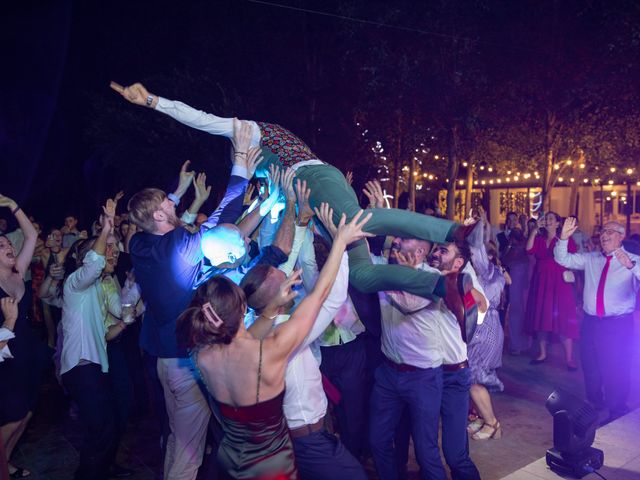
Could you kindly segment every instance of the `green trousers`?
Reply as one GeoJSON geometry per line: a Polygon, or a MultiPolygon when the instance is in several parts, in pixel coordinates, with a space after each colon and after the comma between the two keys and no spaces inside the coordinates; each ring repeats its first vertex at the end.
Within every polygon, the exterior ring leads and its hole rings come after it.
{"type": "MultiPolygon", "coordinates": [[[[350,283],[357,289],[366,293],[390,290],[400,290],[427,298],[436,300],[444,294],[442,277],[437,274],[399,265],[374,265],[371,260],[366,240],[360,240],[349,249],[350,283]]],[[[378,235],[389,235],[407,238],[416,238],[438,243],[451,242],[451,237],[457,226],[454,222],[405,210],[396,209],[375,208],[364,211],[373,215],[363,230],[378,235]]],[[[344,212],[348,222],[361,209],[356,194],[338,169],[328,164],[299,167],[295,177],[306,181],[311,191],[310,202],[312,208],[319,207],[322,202],[328,203],[334,211],[334,221],[337,225],[344,212]]]]}

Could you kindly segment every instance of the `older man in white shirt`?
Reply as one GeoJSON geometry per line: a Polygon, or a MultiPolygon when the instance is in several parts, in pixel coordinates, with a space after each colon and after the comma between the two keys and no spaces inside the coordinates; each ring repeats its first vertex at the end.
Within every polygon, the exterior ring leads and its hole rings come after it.
{"type": "Polygon", "coordinates": [[[640,279],[640,256],[627,252],[622,245],[626,229],[618,222],[605,223],[600,234],[602,252],[569,254],[567,248],[567,241],[577,228],[576,218],[569,217],[565,222],[558,242],[554,250],[554,257],[558,263],[567,268],[585,271],[585,280],[583,306],[585,313],[581,331],[581,357],[587,398],[595,407],[608,407],[611,421],[629,411],[626,404],[629,391],[633,328],[633,316],[640,279]]]}

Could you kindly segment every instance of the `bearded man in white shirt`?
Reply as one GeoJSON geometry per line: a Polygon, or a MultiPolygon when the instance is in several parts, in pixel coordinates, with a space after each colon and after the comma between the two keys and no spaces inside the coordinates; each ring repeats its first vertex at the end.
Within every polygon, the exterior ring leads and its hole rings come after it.
{"type": "Polygon", "coordinates": [[[627,413],[626,401],[629,393],[633,332],[633,314],[640,282],[640,257],[625,250],[622,244],[625,234],[625,227],[617,222],[609,222],[604,225],[600,233],[602,252],[579,253],[569,254],[567,248],[568,239],[577,229],[577,220],[570,216],[564,223],[560,238],[554,250],[554,257],[558,263],[567,268],[586,271],[583,298],[584,317],[581,330],[581,358],[587,399],[597,408],[607,407],[609,411],[609,421],[627,413]]]}

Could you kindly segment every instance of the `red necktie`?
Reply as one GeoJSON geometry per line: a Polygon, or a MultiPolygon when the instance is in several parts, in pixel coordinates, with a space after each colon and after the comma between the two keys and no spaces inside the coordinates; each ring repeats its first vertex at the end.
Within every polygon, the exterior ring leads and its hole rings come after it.
{"type": "Polygon", "coordinates": [[[598,286],[596,300],[596,315],[602,318],[605,314],[604,301],[604,293],[605,283],[608,271],[610,266],[611,260],[613,256],[609,255],[610,256],[606,256],[606,262],[602,271],[598,286]]]}

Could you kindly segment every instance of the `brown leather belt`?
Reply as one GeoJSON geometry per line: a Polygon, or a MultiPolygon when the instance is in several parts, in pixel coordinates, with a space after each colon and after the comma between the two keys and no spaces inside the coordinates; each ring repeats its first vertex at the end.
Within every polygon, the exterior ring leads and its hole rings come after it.
{"type": "Polygon", "coordinates": [[[384,359],[387,364],[393,369],[399,372],[405,373],[406,372],[416,372],[428,370],[429,369],[421,368],[407,364],[400,364],[396,363],[389,359],[385,357],[384,359]]]}
{"type": "Polygon", "coordinates": [[[312,424],[307,424],[301,427],[294,428],[289,430],[292,438],[301,438],[321,430],[324,428],[324,417],[312,424]]]}
{"type": "Polygon", "coordinates": [[[467,360],[464,361],[456,364],[444,364],[442,365],[443,371],[448,372],[454,372],[468,367],[469,365],[467,360]]]}

